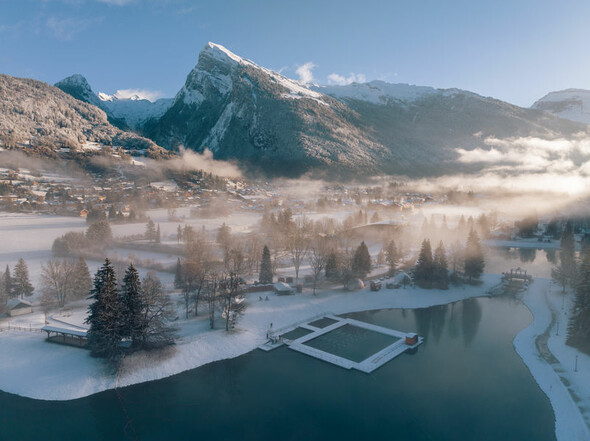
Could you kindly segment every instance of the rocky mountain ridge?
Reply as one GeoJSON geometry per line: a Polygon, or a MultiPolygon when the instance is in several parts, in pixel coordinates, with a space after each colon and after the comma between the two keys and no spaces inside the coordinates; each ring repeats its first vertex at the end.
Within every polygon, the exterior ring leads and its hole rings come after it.
{"type": "MultiPolygon", "coordinates": [[[[589,130],[586,125],[562,119],[542,110],[522,108],[505,102],[459,89],[441,89],[403,84],[391,84],[380,81],[342,86],[319,86],[302,84],[239,56],[218,44],[208,43],[199,54],[198,62],[175,97],[164,103],[151,103],[153,112],[149,111],[129,124],[129,117],[107,106],[117,101],[105,98],[99,103],[113,119],[121,119],[139,133],[168,149],[188,148],[197,151],[211,150],[216,158],[236,160],[244,167],[266,174],[296,176],[312,171],[334,175],[371,175],[382,173],[424,176],[463,172],[476,172],[480,164],[459,162],[458,150],[490,149],[484,141],[489,138],[537,137],[547,139],[566,137],[589,130]]],[[[82,99],[93,100],[78,92],[82,99]]]]}

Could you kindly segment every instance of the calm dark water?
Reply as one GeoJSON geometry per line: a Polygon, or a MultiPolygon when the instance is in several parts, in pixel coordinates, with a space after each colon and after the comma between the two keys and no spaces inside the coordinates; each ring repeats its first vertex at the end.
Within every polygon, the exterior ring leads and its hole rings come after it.
{"type": "Polygon", "coordinates": [[[7,440],[262,440],[501,440],[554,440],[554,416],[548,400],[538,387],[513,348],[512,341],[517,332],[529,324],[533,317],[521,303],[502,298],[464,300],[451,305],[412,310],[384,310],[351,314],[354,318],[405,331],[417,331],[427,339],[414,355],[404,354],[371,374],[345,370],[283,347],[269,353],[257,350],[235,359],[217,362],[167,379],[120,389],[121,400],[113,390],[70,402],[44,402],[0,393],[0,439],[7,440]]]}
{"type": "Polygon", "coordinates": [[[485,251],[485,255],[486,267],[485,272],[492,273],[500,273],[518,267],[525,269],[536,278],[542,277],[547,278],[551,278],[551,270],[559,261],[559,250],[550,249],[546,250],[531,248],[513,248],[490,248],[485,251]]]}

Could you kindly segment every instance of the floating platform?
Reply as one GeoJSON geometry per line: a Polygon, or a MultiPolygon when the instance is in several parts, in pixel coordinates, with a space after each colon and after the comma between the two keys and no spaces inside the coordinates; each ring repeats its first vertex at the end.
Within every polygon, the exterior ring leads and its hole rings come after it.
{"type": "Polygon", "coordinates": [[[423,341],[422,337],[417,336],[348,318],[344,318],[332,315],[327,315],[318,319],[271,334],[269,341],[259,348],[267,352],[284,344],[296,351],[347,369],[355,369],[362,372],[370,373],[382,366],[405,351],[417,348],[423,341]]]}

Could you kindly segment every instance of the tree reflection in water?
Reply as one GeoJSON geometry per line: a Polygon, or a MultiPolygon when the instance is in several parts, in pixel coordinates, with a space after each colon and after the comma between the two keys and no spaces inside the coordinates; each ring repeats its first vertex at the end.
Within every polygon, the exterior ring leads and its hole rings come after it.
{"type": "Polygon", "coordinates": [[[478,299],[474,298],[463,300],[462,322],[463,338],[465,347],[469,347],[473,341],[477,333],[482,316],[482,311],[478,299]]]}
{"type": "Polygon", "coordinates": [[[519,256],[521,262],[523,263],[534,262],[536,257],[536,252],[538,251],[534,248],[518,248],[519,256]]]}

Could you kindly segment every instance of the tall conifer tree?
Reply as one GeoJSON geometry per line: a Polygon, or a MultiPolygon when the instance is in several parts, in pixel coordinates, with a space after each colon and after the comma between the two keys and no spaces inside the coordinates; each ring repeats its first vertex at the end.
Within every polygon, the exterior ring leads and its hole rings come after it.
{"type": "Polygon", "coordinates": [[[28,297],[32,295],[34,291],[34,289],[29,279],[29,274],[28,267],[26,263],[23,258],[20,258],[15,266],[14,272],[13,285],[13,294],[15,298],[19,296],[22,298],[26,296],[28,297]]]}
{"type": "Polygon", "coordinates": [[[417,284],[422,287],[426,288],[430,288],[432,284],[434,267],[431,245],[429,239],[424,239],[422,243],[419,255],[414,271],[414,277],[417,284]]]}
{"type": "Polygon", "coordinates": [[[464,271],[470,282],[481,277],[485,266],[484,258],[479,238],[477,232],[472,228],[470,231],[466,244],[465,255],[464,271]]]}
{"type": "Polygon", "coordinates": [[[265,245],[263,250],[261,262],[260,267],[259,279],[260,283],[265,284],[272,283],[273,277],[271,259],[269,248],[265,245]]]}
{"type": "Polygon", "coordinates": [[[131,264],[126,271],[120,291],[120,300],[122,308],[121,327],[121,333],[123,337],[131,339],[133,348],[139,346],[143,340],[147,323],[144,316],[144,304],[141,289],[141,284],[138,273],[135,267],[131,264]]]}
{"type": "Polygon", "coordinates": [[[106,259],[104,264],[97,272],[94,279],[91,295],[93,302],[89,307],[89,313],[85,322],[90,325],[88,333],[88,344],[91,350],[92,355],[107,358],[114,360],[121,354],[121,349],[120,344],[122,336],[121,329],[121,321],[122,311],[120,299],[116,289],[117,282],[114,269],[109,259],[106,259]]]}

